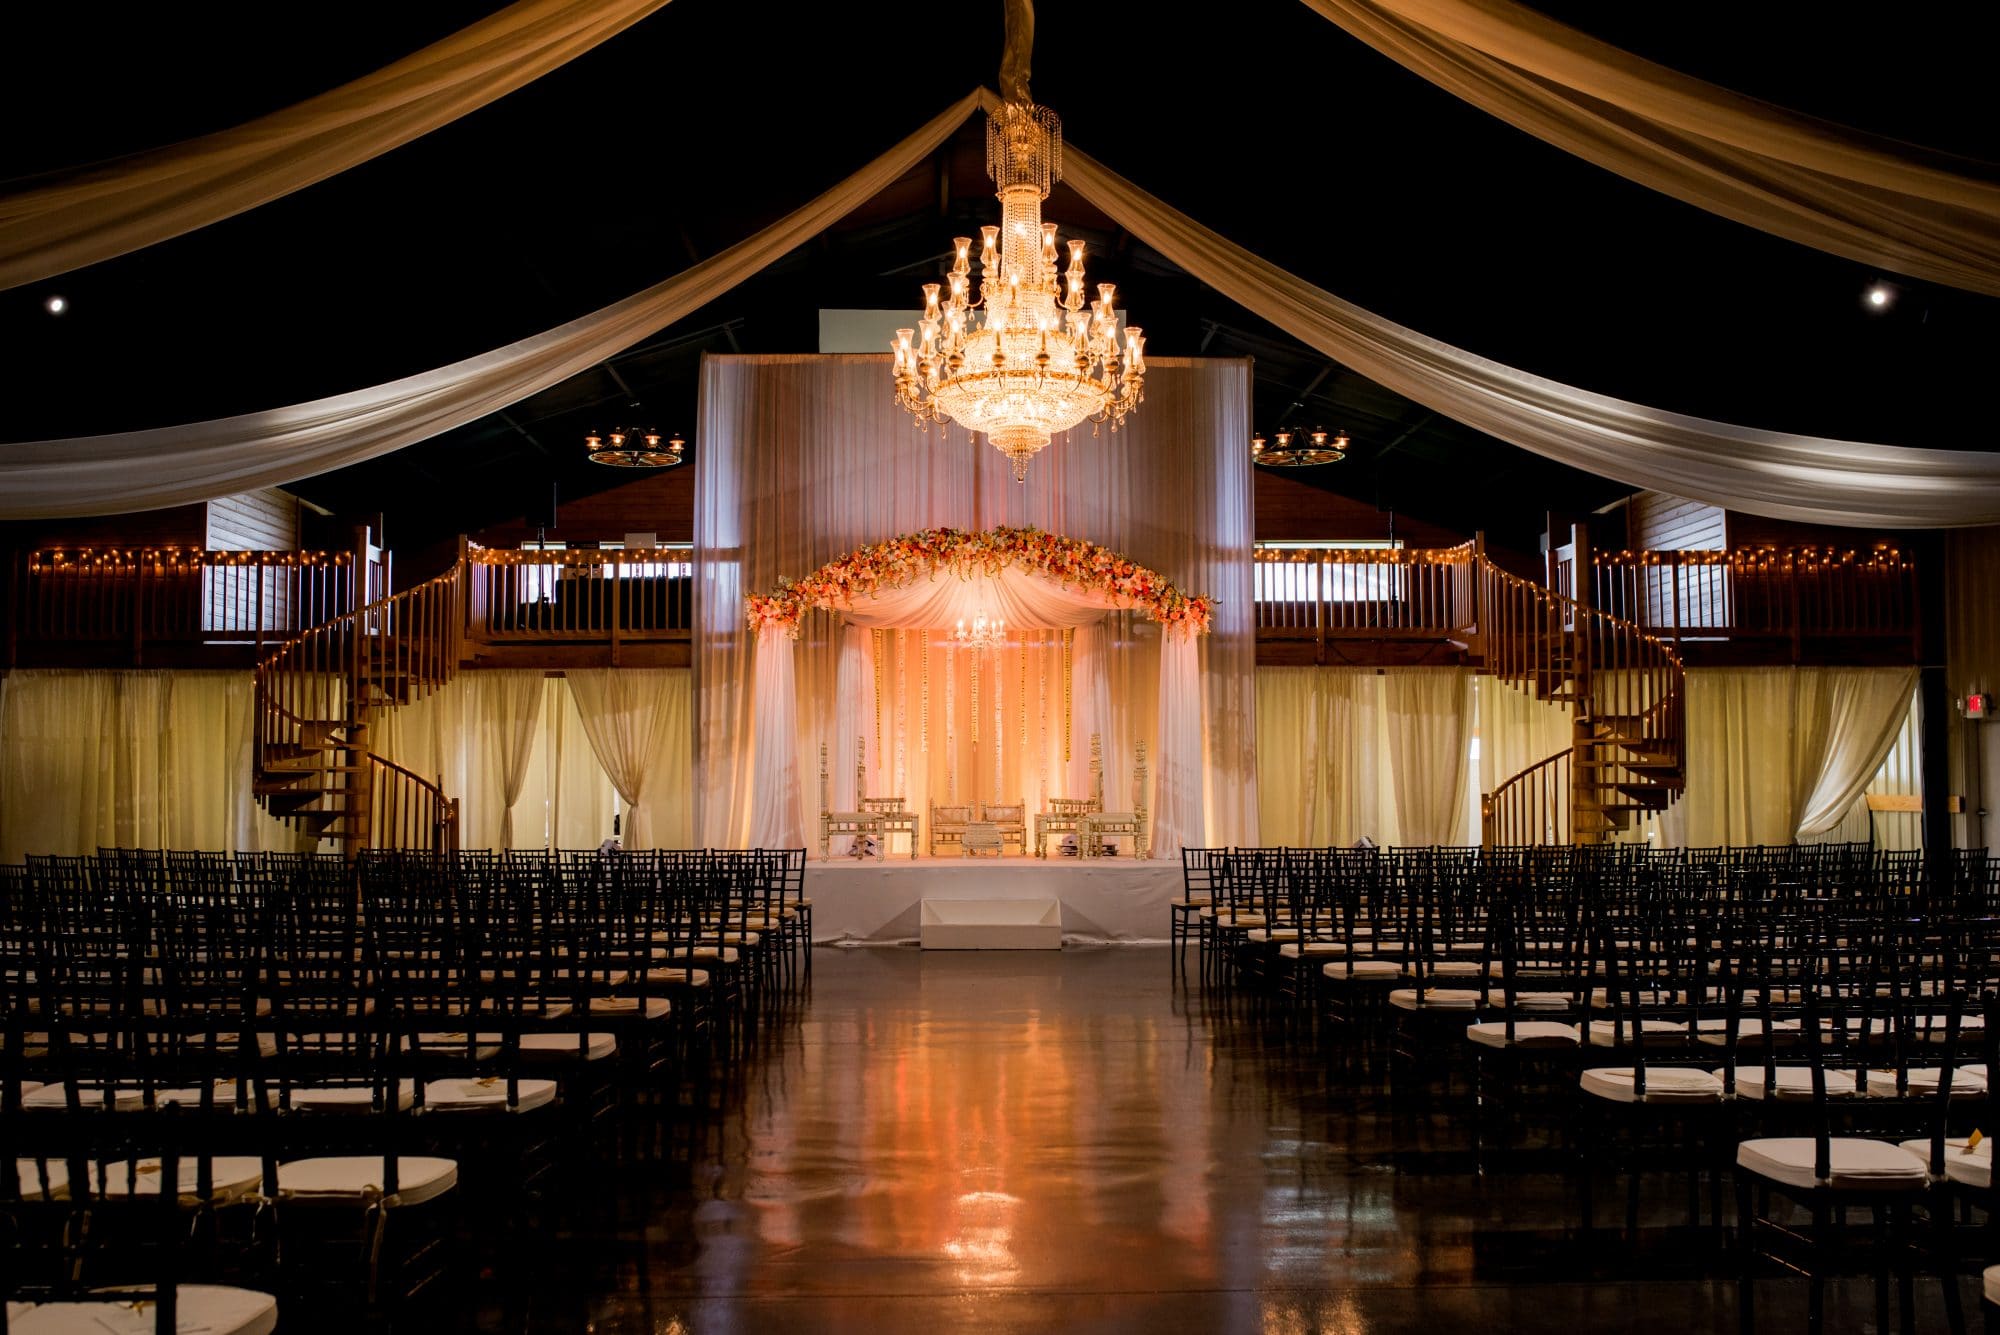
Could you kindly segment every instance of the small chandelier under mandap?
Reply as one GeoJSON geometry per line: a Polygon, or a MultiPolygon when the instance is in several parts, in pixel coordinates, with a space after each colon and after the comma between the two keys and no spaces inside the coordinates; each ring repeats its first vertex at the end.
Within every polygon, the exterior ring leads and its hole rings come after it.
{"type": "Polygon", "coordinates": [[[950,638],[954,646],[976,649],[1002,647],[1005,641],[1006,625],[1004,619],[989,619],[983,612],[975,615],[969,628],[965,619],[958,620],[950,638]]]}
{"type": "Polygon", "coordinates": [[[608,466],[635,468],[663,468],[678,465],[684,461],[685,440],[677,435],[667,439],[651,428],[641,431],[615,426],[609,433],[590,432],[584,440],[591,461],[608,466]]]}
{"type": "Polygon", "coordinates": [[[1062,270],[1056,224],[1041,221],[1041,205],[1061,170],[1061,123],[1050,109],[1011,98],[987,119],[987,165],[1002,205],[1002,223],[982,228],[979,292],[971,293],[971,238],[958,237],[947,285],[924,284],[925,308],[917,329],[899,329],[893,348],[897,400],[920,419],[951,420],[980,433],[1012,461],[1016,480],[1025,481],[1028,463],[1053,436],[1088,419],[1117,425],[1142,401],[1145,367],[1143,330],[1131,325],[1119,337],[1113,283],[1099,284],[1097,300],[1086,307],[1082,240],[1068,241],[1068,266],[1062,270]]]}
{"type": "Polygon", "coordinates": [[[1260,433],[1253,433],[1251,440],[1252,464],[1276,467],[1304,467],[1339,462],[1345,458],[1350,441],[1345,431],[1330,435],[1323,428],[1316,428],[1308,434],[1287,427],[1276,432],[1274,440],[1268,440],[1260,433]]]}

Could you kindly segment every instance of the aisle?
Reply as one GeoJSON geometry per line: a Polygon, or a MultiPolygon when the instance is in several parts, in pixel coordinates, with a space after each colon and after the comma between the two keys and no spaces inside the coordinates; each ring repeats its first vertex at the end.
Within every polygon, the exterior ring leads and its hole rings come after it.
{"type": "MultiPolygon", "coordinates": [[[[1415,1331],[1420,1329],[1693,1331],[1734,1328],[1733,1289],[1710,1259],[1679,1256],[1671,1229],[1650,1226],[1628,1282],[1578,1283],[1562,1180],[1554,1171],[1510,1174],[1483,1192],[1450,1126],[1387,1119],[1375,1094],[1329,1090],[1308,1045],[1293,1049],[1250,1020],[1211,1016],[1170,986],[1167,953],[1159,948],[1095,948],[1051,954],[923,954],[911,949],[820,950],[804,1021],[785,1033],[751,1076],[713,1151],[697,1157],[691,1189],[652,1203],[642,1228],[568,1240],[543,1282],[583,1288],[543,1305],[535,1330],[589,1327],[598,1335],[644,1332],[903,1331],[1415,1331]]],[[[1790,1288],[1767,1295],[1766,1316],[1790,1316],[1790,1288]]]]}

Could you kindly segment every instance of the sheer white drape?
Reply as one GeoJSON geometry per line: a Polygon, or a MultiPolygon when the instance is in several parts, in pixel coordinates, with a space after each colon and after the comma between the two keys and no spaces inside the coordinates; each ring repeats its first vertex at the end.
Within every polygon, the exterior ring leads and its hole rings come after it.
{"type": "Polygon", "coordinates": [[[94,166],[45,177],[0,197],[0,288],[18,286],[164,241],[273,200],[388,152],[503,96],[598,45],[666,4],[668,0],[516,0],[518,2],[370,75],[242,125],[94,166]]]}
{"type": "Polygon", "coordinates": [[[1406,68],[1526,132],[1628,178],[1710,211],[1833,254],[1950,285],[2000,296],[2000,190],[1992,164],[1968,161],[1818,119],[1711,85],[1632,55],[1507,0],[1305,0],[1310,7],[1406,68]]]}
{"type": "Polygon", "coordinates": [[[253,681],[247,672],[81,672],[28,670],[0,678],[0,862],[19,862],[25,853],[77,854],[115,846],[284,850],[297,846],[295,834],[257,808],[251,788],[253,681]]]}
{"type": "MultiPolygon", "coordinates": [[[[711,357],[704,362],[696,488],[698,782],[703,843],[737,847],[752,839],[753,822],[770,820],[773,839],[790,827],[783,818],[787,786],[775,775],[774,815],[764,807],[763,749],[776,738],[760,698],[753,723],[751,686],[766,670],[744,618],[743,599],[869,542],[937,525],[976,529],[1022,524],[1099,542],[1218,602],[1215,627],[1198,645],[1208,784],[1200,843],[1252,842],[1256,834],[1247,363],[1164,359],[1153,362],[1144,406],[1120,431],[1093,438],[1087,426],[1061,436],[1033,463],[1027,484],[1015,483],[1005,456],[956,428],[925,431],[894,403],[887,357],[711,357]]],[[[1082,794],[1090,730],[1104,733],[1108,802],[1117,807],[1138,739],[1158,758],[1159,629],[1121,612],[1077,630],[1071,793],[1082,794]]],[[[840,620],[832,613],[814,613],[795,644],[796,765],[815,767],[818,743],[835,739],[840,620]]],[[[1000,675],[1015,674],[1002,699],[1018,736],[1019,659],[1010,653],[1000,675]]],[[[941,704],[942,656],[931,661],[934,712],[941,704]]]]}
{"type": "Polygon", "coordinates": [[[1382,677],[1386,726],[1399,841],[1412,845],[1452,845],[1468,843],[1469,812],[1467,783],[1472,722],[1471,673],[1458,668],[1412,668],[1383,673],[1382,677]]]}
{"type": "Polygon", "coordinates": [[[688,680],[683,674],[658,669],[587,669],[564,674],[588,739],[597,759],[627,807],[623,844],[630,849],[651,849],[662,834],[670,838],[676,832],[655,829],[655,813],[674,772],[685,768],[677,764],[677,737],[686,737],[690,725],[688,680]]]}
{"type": "Polygon", "coordinates": [[[1480,788],[1488,795],[1509,778],[1555,754],[1569,750],[1573,741],[1572,717],[1562,703],[1537,698],[1492,676],[1475,678],[1480,755],[1480,788]]]}
{"type": "Polygon", "coordinates": [[[461,845],[476,848],[517,848],[514,811],[521,798],[542,724],[547,677],[543,671],[483,670],[465,675],[465,725],[469,731],[468,752],[469,783],[461,807],[461,845]]]}
{"type": "Polygon", "coordinates": [[[1830,669],[1799,674],[1794,745],[1796,796],[1794,807],[1795,837],[1802,839],[1832,831],[1860,798],[1894,745],[1908,714],[1918,669],[1892,670],[1830,669]]]}
{"type": "Polygon", "coordinates": [[[1915,680],[1915,669],[1797,668],[1695,669],[1687,672],[1687,783],[1683,798],[1659,817],[1660,836],[1669,845],[1783,844],[1836,830],[1880,767],[1907,714],[1915,680]]]}
{"type": "MultiPolygon", "coordinates": [[[[94,437],[0,445],[0,519],[116,513],[181,504],[271,486],[373,458],[479,418],[576,374],[709,303],[806,241],[918,164],[972,113],[977,98],[968,96],[848,179],[766,229],[640,293],[532,337],[456,363],[350,393],[220,420],[94,437]]],[[[705,455],[714,440],[701,436],[705,455]]]]}
{"type": "Polygon", "coordinates": [[[1364,836],[1385,847],[1396,842],[1394,803],[1388,793],[1381,675],[1372,669],[1299,667],[1256,670],[1258,783],[1261,839],[1268,844],[1306,847],[1352,845],[1364,836]]]}

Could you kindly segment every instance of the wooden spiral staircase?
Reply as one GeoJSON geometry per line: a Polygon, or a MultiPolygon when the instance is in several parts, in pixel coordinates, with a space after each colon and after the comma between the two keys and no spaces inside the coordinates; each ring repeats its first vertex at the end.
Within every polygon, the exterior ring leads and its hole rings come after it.
{"type": "MultiPolygon", "coordinates": [[[[1571,716],[1572,744],[1501,782],[1484,800],[1482,840],[1486,845],[1602,843],[1646,816],[1663,811],[1681,795],[1685,785],[1684,670],[1674,647],[1632,623],[1588,605],[1588,578],[1572,581],[1583,600],[1558,588],[1544,587],[1497,568],[1474,543],[1468,560],[1475,620],[1463,642],[1489,675],[1538,699],[1563,704],[1571,716]]],[[[1574,570],[1590,570],[1587,535],[1579,527],[1574,544],[1574,570]]]]}
{"type": "Polygon", "coordinates": [[[259,802],[273,815],[316,840],[336,840],[348,856],[367,848],[411,848],[451,851],[457,847],[457,805],[441,786],[372,751],[369,742],[380,711],[416,702],[452,679],[459,669],[464,629],[465,562],[459,561],[449,572],[401,593],[366,599],[356,608],[306,630],[260,661],[256,673],[255,791],[259,802]]]}

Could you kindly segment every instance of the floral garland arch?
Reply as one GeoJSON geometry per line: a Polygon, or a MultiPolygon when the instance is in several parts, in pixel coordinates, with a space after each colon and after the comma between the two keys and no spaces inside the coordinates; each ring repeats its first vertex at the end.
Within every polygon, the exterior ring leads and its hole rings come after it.
{"type": "Polygon", "coordinates": [[[899,589],[946,571],[964,576],[976,573],[992,576],[1010,565],[1069,586],[1092,590],[1107,597],[1115,607],[1139,611],[1171,632],[1206,633],[1214,611],[1211,599],[1184,593],[1156,572],[1096,543],[1051,534],[1036,528],[1001,527],[982,533],[946,527],[924,530],[862,547],[826,564],[796,582],[780,578],[778,591],[747,598],[748,622],[753,631],[777,630],[796,638],[805,612],[813,607],[842,609],[880,590],[899,589]]]}

